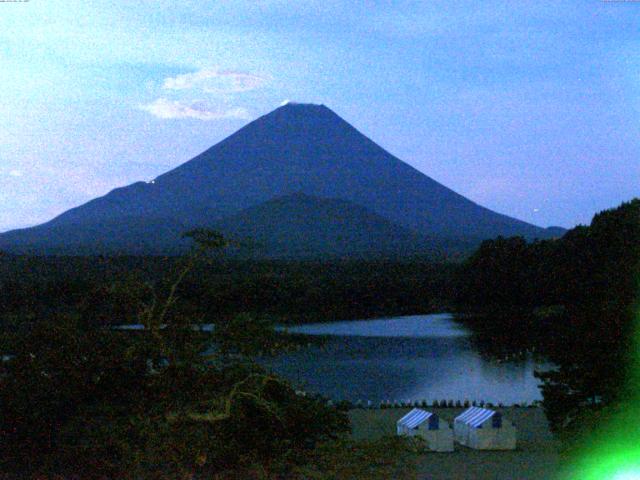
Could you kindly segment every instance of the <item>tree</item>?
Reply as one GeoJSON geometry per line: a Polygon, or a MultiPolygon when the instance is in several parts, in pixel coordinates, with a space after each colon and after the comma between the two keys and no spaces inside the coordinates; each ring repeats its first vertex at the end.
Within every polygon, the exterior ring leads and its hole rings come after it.
{"type": "MultiPolygon", "coordinates": [[[[44,316],[19,329],[6,339],[2,352],[11,356],[0,365],[0,460],[3,470],[22,478],[41,474],[79,475],[83,478],[189,478],[196,473],[219,474],[255,467],[268,472],[273,464],[282,472],[305,460],[304,451],[349,429],[344,413],[326,405],[323,399],[300,395],[286,382],[262,370],[246,356],[202,355],[216,338],[195,326],[202,320],[179,308],[179,287],[195,266],[228,243],[217,233],[198,230],[188,234],[195,242],[195,250],[178,265],[170,281],[160,286],[131,281],[101,290],[100,309],[86,307],[77,313],[44,316]],[[124,323],[141,323],[145,329],[131,332],[105,327],[101,310],[118,313],[124,323]]],[[[268,333],[262,328],[253,331],[255,342],[268,333]]],[[[227,331],[242,341],[242,335],[226,325],[227,331]]]]}
{"type": "Polygon", "coordinates": [[[538,351],[545,353],[558,368],[536,374],[542,381],[543,404],[553,431],[571,434],[597,417],[594,413],[619,401],[628,394],[630,367],[633,363],[633,341],[639,333],[634,331],[640,285],[640,199],[635,199],[616,208],[598,213],[589,226],[579,226],[569,231],[561,239],[528,243],[520,238],[486,240],[461,268],[457,284],[457,302],[460,307],[472,306],[491,315],[477,320],[469,320],[471,325],[491,330],[492,344],[528,347],[535,346],[538,351]],[[519,310],[525,315],[515,315],[519,310]]]}
{"type": "Polygon", "coordinates": [[[628,396],[636,397],[629,389],[629,380],[635,360],[636,338],[634,319],[640,288],[640,200],[636,199],[617,208],[597,214],[589,227],[570,232],[562,241],[562,248],[572,261],[560,264],[569,267],[558,276],[563,279],[567,300],[567,311],[563,323],[556,326],[555,333],[559,338],[556,348],[548,349],[549,358],[559,367],[551,371],[537,373],[543,381],[544,408],[554,430],[572,435],[578,433],[582,426],[593,427],[590,418],[598,418],[592,413],[621,401],[628,396]],[[581,245],[579,250],[571,249],[577,244],[581,245]]]}

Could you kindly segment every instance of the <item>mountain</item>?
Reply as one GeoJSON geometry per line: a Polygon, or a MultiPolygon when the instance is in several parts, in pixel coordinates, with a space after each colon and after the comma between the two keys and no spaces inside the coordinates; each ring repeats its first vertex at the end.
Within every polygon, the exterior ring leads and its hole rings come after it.
{"type": "Polygon", "coordinates": [[[347,201],[338,199],[323,199],[302,194],[294,194],[275,198],[217,222],[212,227],[235,239],[248,239],[250,247],[247,251],[262,257],[299,257],[336,256],[340,257],[387,256],[402,256],[426,254],[439,257],[447,252],[459,252],[469,248],[468,244],[419,234],[407,228],[398,225],[365,208],[347,201]]]}
{"type": "MultiPolygon", "coordinates": [[[[494,212],[474,203],[423,174],[387,152],[323,105],[288,104],[254,121],[193,159],[149,182],[137,182],[70,210],[41,226],[0,234],[0,248],[10,251],[29,251],[47,253],[95,253],[104,249],[123,253],[170,252],[180,245],[179,233],[185,229],[200,226],[224,225],[231,232],[268,230],[271,223],[268,213],[274,212],[273,225],[286,222],[282,204],[295,213],[297,201],[308,205],[310,196],[314,198],[314,218],[328,220],[316,226],[315,233],[319,234],[338,227],[335,220],[323,215],[337,204],[322,203],[325,199],[342,200],[343,213],[354,226],[347,237],[356,242],[356,226],[376,239],[395,232],[404,239],[413,235],[420,239],[452,239],[467,244],[498,236],[524,235],[528,239],[554,237],[557,233],[494,212]],[[281,197],[284,204],[270,202],[281,197]],[[356,223],[357,215],[364,216],[356,223]]],[[[328,242],[331,236],[303,237],[310,242],[328,242]]],[[[281,229],[273,235],[296,235],[295,228],[281,229]]]]}
{"type": "MultiPolygon", "coordinates": [[[[357,257],[380,256],[393,257],[413,255],[439,256],[461,253],[473,246],[460,240],[425,236],[393,223],[363,207],[344,200],[319,198],[301,194],[293,194],[275,198],[219,220],[213,220],[214,216],[200,212],[200,219],[188,222],[177,218],[151,218],[127,216],[114,220],[99,221],[88,224],[52,226],[48,229],[46,252],[50,254],[125,254],[143,255],[180,254],[189,249],[190,241],[181,239],[183,233],[197,227],[205,227],[219,231],[241,244],[231,253],[244,257],[272,258],[357,257]]],[[[41,250],[40,233],[36,228],[9,232],[3,235],[0,243],[8,250],[17,253],[37,253],[41,250]]]]}

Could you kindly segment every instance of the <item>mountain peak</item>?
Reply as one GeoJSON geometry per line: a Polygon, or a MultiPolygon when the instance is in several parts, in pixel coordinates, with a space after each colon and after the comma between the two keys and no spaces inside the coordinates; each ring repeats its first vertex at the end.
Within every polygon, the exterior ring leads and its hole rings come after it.
{"type": "Polygon", "coordinates": [[[274,115],[282,114],[305,117],[321,116],[326,117],[327,115],[338,116],[332,110],[323,104],[288,102],[264,116],[267,117],[274,115]]]}
{"type": "Polygon", "coordinates": [[[304,108],[311,109],[321,109],[319,108],[329,109],[323,104],[310,103],[290,101],[288,100],[281,104],[279,108],[295,108],[300,109],[304,108]]]}

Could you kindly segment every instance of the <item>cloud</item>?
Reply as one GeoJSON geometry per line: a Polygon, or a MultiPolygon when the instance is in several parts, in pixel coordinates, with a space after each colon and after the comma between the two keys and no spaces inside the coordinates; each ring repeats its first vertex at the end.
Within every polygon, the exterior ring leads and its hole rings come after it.
{"type": "Polygon", "coordinates": [[[249,119],[249,114],[246,109],[238,107],[226,109],[211,109],[201,102],[196,102],[189,104],[185,104],[179,101],[174,101],[163,98],[159,98],[148,104],[140,106],[140,109],[146,111],[159,118],[164,119],[176,119],[193,118],[205,121],[228,119],[249,119]]]}
{"type": "Polygon", "coordinates": [[[16,177],[20,177],[22,176],[22,172],[18,170],[13,170],[9,171],[9,176],[16,177]]]}
{"type": "Polygon", "coordinates": [[[165,78],[163,85],[163,89],[176,90],[182,90],[196,88],[208,93],[221,94],[230,94],[250,91],[261,87],[269,80],[265,77],[247,73],[232,71],[219,71],[215,69],[204,69],[196,72],[178,75],[174,77],[165,78]]]}
{"type": "MultiPolygon", "coordinates": [[[[251,91],[260,88],[268,79],[264,77],[248,73],[228,70],[224,71],[213,69],[203,69],[198,71],[165,78],[162,86],[163,90],[181,91],[196,90],[202,92],[216,95],[226,102],[230,102],[234,94],[251,91]]],[[[170,94],[168,98],[163,96],[148,104],[138,107],[161,119],[176,119],[193,118],[205,121],[227,119],[250,119],[249,112],[245,108],[225,106],[212,108],[208,102],[185,100],[185,95],[179,95],[176,100],[170,94]]]]}

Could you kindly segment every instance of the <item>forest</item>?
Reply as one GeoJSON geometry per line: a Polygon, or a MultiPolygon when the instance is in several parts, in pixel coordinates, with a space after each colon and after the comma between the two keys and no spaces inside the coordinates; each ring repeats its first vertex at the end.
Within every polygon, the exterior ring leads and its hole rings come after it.
{"type": "MultiPolygon", "coordinates": [[[[384,259],[320,261],[242,261],[225,259],[224,252],[216,252],[206,263],[195,265],[192,273],[178,286],[182,305],[206,316],[212,324],[220,317],[228,318],[240,313],[267,316],[281,323],[300,323],[308,321],[338,320],[441,311],[447,308],[451,295],[450,288],[456,264],[434,263],[428,259],[414,258],[401,261],[384,259]]],[[[115,295],[127,295],[127,283],[155,284],[160,289],[166,288],[166,275],[182,262],[180,257],[42,257],[15,256],[5,254],[0,259],[0,311],[4,322],[17,315],[21,319],[36,312],[81,310],[89,306],[94,309],[96,321],[106,324],[118,324],[130,321],[125,314],[113,310],[115,295]]]]}
{"type": "MultiPolygon", "coordinates": [[[[35,292],[42,272],[40,260],[25,276],[30,282],[11,284],[11,294],[47,292],[34,303],[4,304],[6,322],[0,338],[3,356],[0,366],[0,469],[4,478],[175,479],[360,478],[347,472],[367,472],[373,463],[380,465],[365,478],[387,478],[403,474],[411,465],[407,441],[391,438],[376,442],[354,442],[345,436],[350,427],[345,411],[327,403],[327,399],[307,395],[260,367],[253,359],[262,352],[291,348],[274,335],[271,325],[249,315],[237,315],[210,333],[192,327],[205,320],[189,301],[183,302],[183,283],[211,261],[210,252],[222,249],[228,241],[214,232],[194,231],[197,248],[184,258],[172,259],[165,276],[155,282],[132,276],[115,283],[84,285],[78,277],[66,277],[61,288],[55,279],[43,281],[35,292]],[[146,329],[133,333],[111,328],[110,321],[142,324],[146,329]]],[[[62,277],[69,272],[63,262],[59,263],[62,277]]]]}
{"type": "Polygon", "coordinates": [[[616,208],[597,213],[589,226],[579,226],[569,231],[560,239],[527,243],[521,238],[502,238],[486,241],[465,263],[457,274],[455,305],[461,310],[492,312],[492,325],[486,326],[484,316],[471,317],[470,322],[478,328],[489,328],[500,341],[535,348],[546,355],[558,368],[550,372],[538,373],[543,382],[544,406],[553,431],[575,436],[579,431],[597,426],[595,413],[634,396],[630,382],[635,353],[640,348],[636,343],[640,285],[640,199],[635,199],[616,208]]]}

